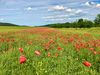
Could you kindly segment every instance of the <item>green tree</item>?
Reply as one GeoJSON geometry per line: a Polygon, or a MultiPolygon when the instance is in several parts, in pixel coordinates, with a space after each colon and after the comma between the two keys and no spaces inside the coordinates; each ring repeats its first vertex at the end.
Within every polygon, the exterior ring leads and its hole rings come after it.
{"type": "Polygon", "coordinates": [[[94,27],[94,26],[93,22],[85,19],[83,23],[84,23],[84,28],[87,28],[94,27]]]}
{"type": "Polygon", "coordinates": [[[83,19],[79,19],[78,22],[78,26],[79,28],[83,28],[84,26],[84,22],[83,24],[84,20],[83,19]]]}
{"type": "Polygon", "coordinates": [[[95,19],[94,22],[96,26],[100,26],[100,14],[98,14],[95,19]]]}
{"type": "Polygon", "coordinates": [[[89,28],[94,26],[92,21],[85,19],[79,19],[77,24],[79,25],[76,25],[80,28],[89,28]]]}

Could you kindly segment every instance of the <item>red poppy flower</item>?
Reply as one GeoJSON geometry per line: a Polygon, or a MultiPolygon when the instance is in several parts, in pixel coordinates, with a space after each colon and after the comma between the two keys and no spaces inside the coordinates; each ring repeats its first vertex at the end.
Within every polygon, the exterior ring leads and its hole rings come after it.
{"type": "Polygon", "coordinates": [[[55,56],[58,57],[59,55],[60,54],[56,53],[55,56]]]}
{"type": "Polygon", "coordinates": [[[47,56],[50,57],[51,55],[51,53],[49,51],[47,56]]]}
{"type": "Polygon", "coordinates": [[[2,37],[1,41],[4,42],[4,39],[2,37]]]}
{"type": "Polygon", "coordinates": [[[10,41],[14,42],[16,40],[13,39],[10,41]]]}
{"type": "Polygon", "coordinates": [[[62,50],[62,48],[60,47],[56,48],[59,50],[62,50]]]}
{"type": "Polygon", "coordinates": [[[98,52],[94,51],[93,54],[96,55],[97,53],[98,52]]]}
{"type": "Polygon", "coordinates": [[[9,42],[10,40],[11,39],[6,39],[6,42],[9,42]]]}
{"type": "Polygon", "coordinates": [[[75,46],[77,50],[80,50],[81,46],[78,44],[75,45],[75,46]]]}
{"type": "Polygon", "coordinates": [[[89,48],[89,50],[94,51],[94,48],[89,48]]]}
{"type": "Polygon", "coordinates": [[[74,38],[72,37],[68,40],[71,42],[75,41],[74,40],[74,38]]]}
{"type": "Polygon", "coordinates": [[[92,66],[91,65],[91,63],[87,61],[83,62],[84,65],[88,67],[92,66]]]}
{"type": "Polygon", "coordinates": [[[35,52],[36,55],[41,55],[41,52],[37,50],[35,52]]]}
{"type": "Polygon", "coordinates": [[[25,56],[20,56],[20,64],[27,62],[25,61],[27,60],[25,56]]]}
{"type": "Polygon", "coordinates": [[[23,48],[19,48],[19,51],[22,53],[23,52],[23,48]]]}

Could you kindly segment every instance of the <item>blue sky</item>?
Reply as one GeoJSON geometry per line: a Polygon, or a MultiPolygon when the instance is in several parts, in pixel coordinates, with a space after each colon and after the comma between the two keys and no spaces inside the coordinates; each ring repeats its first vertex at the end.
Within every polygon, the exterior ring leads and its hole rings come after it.
{"type": "Polygon", "coordinates": [[[92,20],[94,19],[96,15],[100,13],[100,0],[0,0],[0,22],[5,22],[17,24],[22,25],[32,25],[30,26],[39,25],[43,25],[53,23],[58,23],[69,22],[74,21],[80,18],[83,18],[92,20]]]}

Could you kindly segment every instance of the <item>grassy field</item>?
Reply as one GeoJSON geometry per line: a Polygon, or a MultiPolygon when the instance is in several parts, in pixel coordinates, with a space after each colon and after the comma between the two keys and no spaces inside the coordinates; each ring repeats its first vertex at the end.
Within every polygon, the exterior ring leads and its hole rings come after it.
{"type": "Polygon", "coordinates": [[[13,31],[18,31],[22,29],[26,29],[31,28],[33,27],[21,26],[0,26],[0,32],[13,32],[11,31],[15,32],[13,31]]]}
{"type": "Polygon", "coordinates": [[[0,27],[0,75],[100,75],[100,28],[81,29],[77,29],[69,28],[70,29],[64,28],[59,29],[49,28],[45,28],[39,27],[35,28],[13,27],[0,27]],[[9,31],[12,31],[8,33],[5,33],[9,31]]]}

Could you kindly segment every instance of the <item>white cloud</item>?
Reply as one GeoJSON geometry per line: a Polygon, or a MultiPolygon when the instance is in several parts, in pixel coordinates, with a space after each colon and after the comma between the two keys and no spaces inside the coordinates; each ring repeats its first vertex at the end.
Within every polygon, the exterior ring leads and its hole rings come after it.
{"type": "Polygon", "coordinates": [[[86,2],[85,4],[86,6],[90,6],[89,2],[86,2]]]}
{"type": "Polygon", "coordinates": [[[63,18],[59,18],[61,19],[51,19],[51,21],[62,21],[66,19],[63,18]]]}
{"type": "Polygon", "coordinates": [[[70,20],[73,19],[69,17],[68,19],[70,20]]]}
{"type": "Polygon", "coordinates": [[[0,21],[3,21],[4,19],[5,18],[0,18],[0,21]]]}
{"type": "Polygon", "coordinates": [[[76,16],[80,16],[84,14],[86,12],[81,9],[70,8],[61,6],[62,7],[58,6],[54,6],[54,7],[49,8],[49,11],[58,11],[59,9],[59,12],[64,11],[65,14],[64,15],[62,14],[57,15],[53,14],[55,15],[51,15],[43,17],[41,17],[45,20],[48,21],[51,20],[49,21],[54,21],[61,20],[59,21],[63,20],[62,21],[66,19],[70,19],[68,20],[72,19],[69,17],[74,16],[75,17],[76,16]],[[51,10],[51,8],[52,8],[52,9],[51,10]]]}
{"type": "Polygon", "coordinates": [[[67,7],[66,12],[70,12],[74,11],[74,9],[68,8],[67,7]]]}
{"type": "MultiPolygon", "coordinates": [[[[65,7],[61,5],[55,5],[57,6],[53,6],[48,9],[48,11],[65,11],[67,14],[70,13],[68,14],[72,13],[77,14],[82,13],[84,12],[80,9],[76,9],[65,7]]],[[[60,16],[60,15],[59,14],[59,16],[60,16]]]]}
{"type": "Polygon", "coordinates": [[[97,4],[96,7],[99,8],[100,8],[100,4],[97,4]]]}
{"type": "Polygon", "coordinates": [[[45,19],[45,21],[50,22],[58,22],[56,23],[60,22],[59,23],[65,20],[65,18],[62,18],[58,19],[45,19]]]}
{"type": "MultiPolygon", "coordinates": [[[[29,11],[34,10],[39,10],[40,8],[29,6],[23,9],[29,11]]],[[[43,8],[42,6],[41,8],[43,8]]]]}
{"type": "Polygon", "coordinates": [[[86,2],[85,5],[88,6],[94,6],[96,4],[93,2],[86,2]]]}
{"type": "Polygon", "coordinates": [[[79,9],[77,10],[76,10],[75,14],[76,12],[76,14],[83,13],[83,10],[79,9]]]}
{"type": "Polygon", "coordinates": [[[55,17],[52,16],[47,16],[42,18],[46,19],[50,19],[55,17]]]}
{"type": "Polygon", "coordinates": [[[52,15],[44,17],[43,18],[44,20],[48,22],[49,21],[55,21],[58,22],[56,21],[60,22],[63,21],[67,19],[69,15],[67,14],[63,15],[52,15]]]}
{"type": "Polygon", "coordinates": [[[33,7],[27,7],[26,10],[28,10],[28,11],[33,9],[31,8],[33,7]]]}
{"type": "Polygon", "coordinates": [[[93,7],[100,8],[100,4],[99,3],[91,2],[86,2],[85,5],[91,7],[93,7]]]}
{"type": "Polygon", "coordinates": [[[55,19],[60,18],[64,18],[68,17],[67,13],[66,15],[54,15],[43,17],[45,19],[55,19]]]}
{"type": "Polygon", "coordinates": [[[65,10],[65,7],[61,5],[57,5],[55,6],[49,7],[48,11],[60,11],[65,10]]]}

